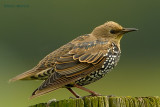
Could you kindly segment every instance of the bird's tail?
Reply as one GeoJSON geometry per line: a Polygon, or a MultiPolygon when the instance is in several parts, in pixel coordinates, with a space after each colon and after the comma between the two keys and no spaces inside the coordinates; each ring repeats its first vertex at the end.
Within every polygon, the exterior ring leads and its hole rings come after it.
{"type": "Polygon", "coordinates": [[[21,74],[20,74],[13,78],[9,80],[9,82],[13,82],[19,80],[30,80],[31,78],[31,76],[35,75],[38,71],[33,68],[33,69],[27,71],[21,74]]]}

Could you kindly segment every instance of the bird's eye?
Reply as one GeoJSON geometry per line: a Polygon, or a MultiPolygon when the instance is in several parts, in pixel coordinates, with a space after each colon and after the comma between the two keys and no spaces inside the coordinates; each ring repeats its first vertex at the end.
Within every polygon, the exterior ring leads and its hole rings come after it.
{"type": "Polygon", "coordinates": [[[111,35],[112,34],[115,34],[116,32],[116,30],[110,30],[111,35]]]}

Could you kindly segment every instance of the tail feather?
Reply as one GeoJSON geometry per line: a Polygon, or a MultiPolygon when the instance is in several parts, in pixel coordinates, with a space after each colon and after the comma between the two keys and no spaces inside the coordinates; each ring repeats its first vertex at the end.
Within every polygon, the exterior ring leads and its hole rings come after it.
{"type": "Polygon", "coordinates": [[[21,74],[16,76],[16,77],[13,78],[9,80],[9,82],[13,82],[19,80],[26,80],[30,79],[30,77],[40,71],[34,69],[34,68],[21,74]]]}

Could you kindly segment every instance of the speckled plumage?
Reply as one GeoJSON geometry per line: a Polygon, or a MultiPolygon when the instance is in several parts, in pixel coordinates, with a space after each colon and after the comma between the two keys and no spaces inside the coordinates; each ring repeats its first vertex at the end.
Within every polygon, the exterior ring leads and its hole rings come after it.
{"type": "Polygon", "coordinates": [[[105,55],[104,53],[105,60],[101,67],[101,68],[98,69],[87,76],[80,79],[75,82],[77,84],[81,86],[83,86],[89,84],[98,80],[105,76],[105,74],[106,74],[117,65],[117,63],[119,60],[121,51],[119,50],[117,46],[113,43],[110,45],[112,45],[111,48],[109,48],[107,53],[105,55]]]}
{"type": "Polygon", "coordinates": [[[93,95],[99,95],[94,92],[84,88],[85,87],[80,87],[89,84],[98,80],[101,78],[112,69],[114,68],[119,60],[120,54],[121,53],[120,46],[120,41],[124,33],[125,33],[137,30],[133,28],[124,28],[118,24],[112,21],[109,22],[106,22],[106,23],[97,27],[89,34],[84,35],[80,36],[51,53],[44,58],[32,69],[19,75],[12,79],[11,80],[11,81],[22,80],[44,80],[44,81],[41,86],[36,89],[32,94],[32,98],[55,90],[59,88],[67,88],[73,94],[77,97],[79,97],[76,93],[71,90],[71,87],[76,87],[81,89],[87,91],[93,95]]]}

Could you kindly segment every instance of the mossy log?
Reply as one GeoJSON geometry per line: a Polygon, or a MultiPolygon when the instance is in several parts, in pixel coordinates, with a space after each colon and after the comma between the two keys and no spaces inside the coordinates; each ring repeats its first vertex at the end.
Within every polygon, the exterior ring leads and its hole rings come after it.
{"type": "MultiPolygon", "coordinates": [[[[132,97],[128,96],[124,97],[112,97],[102,96],[98,96],[96,97],[89,97],[73,99],[67,99],[58,101],[54,101],[48,106],[51,107],[160,107],[160,97],[156,96],[152,97],[132,97]]],[[[46,107],[47,103],[42,103],[38,104],[31,106],[29,107],[46,107]]]]}

